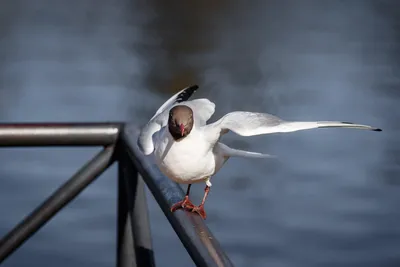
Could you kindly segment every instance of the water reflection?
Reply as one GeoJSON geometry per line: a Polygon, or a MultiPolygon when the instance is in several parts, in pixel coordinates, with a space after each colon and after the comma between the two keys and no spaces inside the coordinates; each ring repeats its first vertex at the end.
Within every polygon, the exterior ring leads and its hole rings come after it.
{"type": "MultiPolygon", "coordinates": [[[[324,2],[318,1],[186,2],[170,1],[168,5],[161,1],[63,1],[2,1],[0,12],[0,115],[1,121],[82,121],[127,120],[142,124],[173,91],[194,82],[202,85],[197,97],[209,97],[217,103],[216,118],[231,110],[247,110],[273,113],[288,119],[326,119],[354,121],[383,127],[384,133],[374,133],[351,130],[321,130],[247,138],[230,135],[223,140],[231,146],[279,155],[279,161],[232,159],[213,180],[213,187],[207,208],[208,216],[207,223],[237,266],[398,266],[400,262],[398,248],[400,241],[399,210],[396,205],[400,200],[397,134],[399,69],[399,9],[395,1],[336,1],[324,2]]],[[[72,265],[107,266],[113,264],[115,251],[115,169],[111,169],[3,265],[20,266],[28,264],[68,266],[72,265]]],[[[6,216],[0,216],[0,232],[4,233],[69,176],[97,150],[78,149],[0,150],[0,209],[6,216]]],[[[154,200],[149,196],[156,260],[158,264],[168,263],[191,267],[191,262],[154,200]]],[[[200,201],[203,186],[195,186],[194,197],[200,201]]]]}

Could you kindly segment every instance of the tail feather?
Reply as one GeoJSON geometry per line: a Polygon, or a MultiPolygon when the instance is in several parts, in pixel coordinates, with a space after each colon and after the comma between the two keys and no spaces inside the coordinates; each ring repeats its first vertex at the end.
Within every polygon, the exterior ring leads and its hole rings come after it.
{"type": "Polygon", "coordinates": [[[266,154],[255,152],[248,151],[236,149],[231,148],[226,145],[222,143],[218,143],[218,147],[223,156],[228,158],[231,157],[239,157],[258,158],[276,158],[276,156],[268,154],[266,154]]]}

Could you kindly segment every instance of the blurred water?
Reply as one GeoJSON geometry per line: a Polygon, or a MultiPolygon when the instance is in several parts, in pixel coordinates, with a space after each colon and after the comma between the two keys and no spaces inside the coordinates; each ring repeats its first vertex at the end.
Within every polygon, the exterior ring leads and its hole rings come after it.
{"type": "MultiPolygon", "coordinates": [[[[170,94],[191,83],[198,83],[201,87],[197,97],[208,97],[217,103],[217,109],[214,119],[232,110],[246,110],[273,113],[287,119],[312,120],[343,120],[375,125],[385,130],[381,133],[346,130],[319,130],[277,135],[244,138],[231,134],[224,139],[231,146],[279,155],[278,161],[231,159],[213,180],[213,187],[207,205],[208,218],[206,222],[237,266],[364,266],[400,266],[400,218],[399,147],[396,137],[399,132],[399,94],[400,10],[395,1],[197,1],[117,1],[105,0],[37,1],[18,0],[0,2],[0,118],[2,122],[43,121],[94,121],[127,120],[142,124],[170,94]]],[[[115,259],[115,239],[116,171],[114,166],[5,262],[3,266],[112,266],[115,259]]],[[[0,149],[0,234],[4,234],[81,166],[97,149],[0,149]]],[[[154,246],[157,265],[193,266],[191,261],[152,197],[149,195],[154,246]]],[[[192,197],[200,201],[203,185],[196,185],[192,197]]]]}

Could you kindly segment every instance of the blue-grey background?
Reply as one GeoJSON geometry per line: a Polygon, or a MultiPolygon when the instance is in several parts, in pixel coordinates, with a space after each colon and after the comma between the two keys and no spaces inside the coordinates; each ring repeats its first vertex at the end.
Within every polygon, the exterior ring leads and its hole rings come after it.
{"type": "MultiPolygon", "coordinates": [[[[0,122],[89,121],[129,121],[142,125],[170,95],[188,84],[197,83],[202,87],[195,96],[209,98],[217,103],[216,119],[228,111],[243,110],[272,113],[286,119],[311,120],[342,120],[370,124],[385,129],[381,133],[342,129],[328,129],[246,138],[231,134],[224,139],[228,145],[278,155],[278,160],[231,159],[212,181],[213,187],[206,206],[208,217],[206,222],[236,266],[312,267],[321,266],[381,267],[400,266],[400,171],[399,144],[400,24],[400,7],[396,1],[281,1],[223,1],[43,0],[2,0],[0,6],[0,122]]],[[[3,267],[20,266],[113,266],[115,257],[116,166],[102,176],[4,263],[3,267]]],[[[23,149],[0,149],[0,235],[4,234],[69,177],[98,150],[69,148],[23,149]]],[[[148,196],[156,261],[159,266],[194,266],[152,197],[148,196]]],[[[193,191],[193,199],[200,202],[204,185],[197,185],[193,191]]]]}

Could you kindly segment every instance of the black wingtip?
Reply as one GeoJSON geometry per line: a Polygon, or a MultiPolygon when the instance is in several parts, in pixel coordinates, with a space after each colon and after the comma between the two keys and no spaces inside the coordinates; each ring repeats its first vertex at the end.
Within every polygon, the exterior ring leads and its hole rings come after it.
{"type": "Polygon", "coordinates": [[[191,97],[194,92],[196,92],[199,87],[199,86],[195,84],[185,88],[185,90],[183,92],[178,95],[175,101],[175,103],[179,103],[187,100],[191,97]]]}
{"type": "MultiPolygon", "coordinates": [[[[373,128],[370,130],[380,132],[383,130],[379,128],[373,128]]],[[[350,124],[350,125],[355,123],[349,122],[341,122],[345,124],[350,124]]]]}

